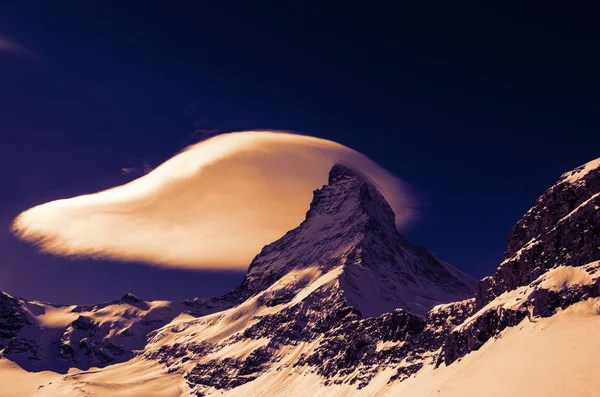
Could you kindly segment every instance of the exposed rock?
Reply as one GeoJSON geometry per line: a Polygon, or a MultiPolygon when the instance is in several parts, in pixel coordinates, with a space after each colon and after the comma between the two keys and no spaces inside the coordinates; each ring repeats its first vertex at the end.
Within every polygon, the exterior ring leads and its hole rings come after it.
{"type": "Polygon", "coordinates": [[[550,269],[560,265],[581,266],[596,260],[600,259],[600,158],[563,175],[559,182],[543,193],[534,205],[514,227],[508,239],[508,248],[505,253],[504,260],[493,277],[486,277],[477,287],[477,306],[482,307],[502,293],[530,283],[550,269]]]}
{"type": "Polygon", "coordinates": [[[564,309],[578,302],[600,296],[600,262],[596,261],[581,267],[563,266],[550,270],[525,287],[521,287],[501,295],[481,309],[462,324],[454,329],[445,342],[443,349],[443,360],[448,365],[472,351],[477,350],[490,339],[499,335],[505,328],[516,326],[527,317],[531,321],[535,321],[535,317],[548,317],[554,315],[556,311],[564,309]]]}

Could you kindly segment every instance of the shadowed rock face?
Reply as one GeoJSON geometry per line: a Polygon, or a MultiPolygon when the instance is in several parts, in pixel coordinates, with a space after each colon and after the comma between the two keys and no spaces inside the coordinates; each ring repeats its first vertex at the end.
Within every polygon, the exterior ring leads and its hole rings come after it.
{"type": "Polygon", "coordinates": [[[559,182],[543,193],[538,199],[535,204],[514,227],[508,239],[508,246],[502,263],[494,276],[484,278],[477,288],[477,306],[481,307],[502,293],[530,283],[548,270],[558,265],[581,266],[600,259],[600,161],[596,160],[563,175],[559,182]]]}
{"type": "Polygon", "coordinates": [[[20,309],[20,305],[18,299],[16,299],[7,294],[0,292],[0,349],[4,347],[13,339],[18,335],[22,328],[29,324],[29,320],[20,309]]]}

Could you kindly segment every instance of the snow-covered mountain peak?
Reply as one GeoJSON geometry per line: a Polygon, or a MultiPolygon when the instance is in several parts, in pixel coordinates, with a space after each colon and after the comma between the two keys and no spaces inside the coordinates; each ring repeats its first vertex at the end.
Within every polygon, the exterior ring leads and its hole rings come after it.
{"type": "Polygon", "coordinates": [[[314,268],[322,275],[343,265],[343,270],[338,277],[340,289],[350,305],[357,307],[364,316],[374,316],[399,307],[418,314],[424,314],[436,304],[469,297],[474,287],[474,280],[438,259],[426,249],[410,245],[395,227],[395,214],[383,196],[372,183],[358,172],[344,165],[336,164],[329,173],[329,184],[315,191],[305,221],[278,240],[264,247],[252,262],[241,289],[243,299],[263,291],[292,270],[314,268]]]}
{"type": "Polygon", "coordinates": [[[347,223],[353,220],[344,217],[348,215],[365,216],[384,224],[388,227],[394,228],[395,215],[388,203],[367,177],[352,169],[342,164],[335,164],[329,173],[328,184],[314,191],[314,195],[306,219],[318,216],[329,216],[333,219],[347,223]]]}
{"type": "Polygon", "coordinates": [[[119,300],[123,303],[126,303],[144,310],[148,310],[148,303],[131,293],[127,293],[119,300]]]}

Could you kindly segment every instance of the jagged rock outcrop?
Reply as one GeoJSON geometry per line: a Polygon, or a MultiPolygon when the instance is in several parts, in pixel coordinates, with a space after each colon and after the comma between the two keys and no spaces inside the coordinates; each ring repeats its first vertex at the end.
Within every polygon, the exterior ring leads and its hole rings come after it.
{"type": "Polygon", "coordinates": [[[5,293],[0,292],[0,349],[6,346],[10,341],[14,339],[25,326],[29,324],[29,319],[24,314],[20,307],[20,301],[5,293]]]}
{"type": "Polygon", "coordinates": [[[538,317],[549,317],[575,303],[600,296],[600,274],[598,261],[600,257],[600,158],[562,175],[559,181],[541,195],[534,205],[514,227],[508,239],[508,246],[504,258],[495,275],[484,278],[478,285],[475,304],[476,313],[453,331],[449,336],[444,346],[441,358],[448,365],[470,352],[478,349],[490,339],[500,334],[505,328],[515,326],[528,317],[532,322],[538,317]]]}
{"type": "Polygon", "coordinates": [[[530,283],[550,269],[558,265],[581,266],[596,260],[600,259],[600,158],[564,174],[557,183],[542,194],[534,205],[514,227],[508,239],[508,246],[504,258],[495,275],[482,280],[477,289],[477,304],[480,308],[502,293],[530,283]]]}
{"type": "Polygon", "coordinates": [[[499,335],[505,328],[516,326],[527,317],[531,322],[538,318],[549,317],[556,314],[557,310],[562,310],[576,303],[595,298],[600,297],[600,260],[580,267],[561,266],[548,271],[528,285],[504,293],[482,308],[453,330],[449,335],[445,343],[441,357],[447,366],[472,351],[477,350],[489,340],[499,335]]]}

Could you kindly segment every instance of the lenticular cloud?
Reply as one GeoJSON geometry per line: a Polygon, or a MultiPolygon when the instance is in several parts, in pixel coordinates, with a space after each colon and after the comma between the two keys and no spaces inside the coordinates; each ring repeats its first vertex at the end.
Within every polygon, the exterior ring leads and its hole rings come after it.
{"type": "Polygon", "coordinates": [[[16,236],[36,244],[44,251],[59,255],[71,255],[144,262],[160,266],[208,269],[244,269],[264,245],[276,240],[303,220],[312,197],[312,191],[326,183],[329,169],[338,161],[358,170],[371,179],[394,209],[398,227],[406,225],[415,215],[413,200],[402,182],[362,154],[335,142],[306,136],[285,133],[253,131],[220,135],[189,147],[147,174],[129,183],[102,192],[54,201],[31,208],[18,216],[13,225],[16,236]]]}

